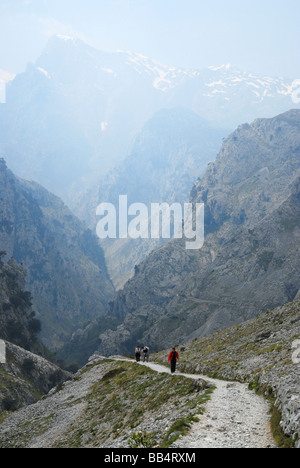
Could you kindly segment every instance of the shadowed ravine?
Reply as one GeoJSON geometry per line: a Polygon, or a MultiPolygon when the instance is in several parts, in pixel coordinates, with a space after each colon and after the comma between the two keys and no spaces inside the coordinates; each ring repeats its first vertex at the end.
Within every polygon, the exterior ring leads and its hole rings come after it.
{"type": "MultiPolygon", "coordinates": [[[[211,383],[216,387],[210,399],[207,403],[204,414],[199,417],[200,421],[193,424],[189,435],[180,438],[173,446],[177,448],[275,448],[275,444],[271,433],[270,422],[270,410],[268,402],[262,397],[257,395],[254,390],[250,391],[247,385],[235,382],[228,382],[216,379],[212,379],[203,375],[185,374],[177,372],[174,377],[181,375],[194,380],[202,379],[211,383]]],[[[139,363],[161,373],[171,373],[165,366],[153,363],[139,363]]]]}

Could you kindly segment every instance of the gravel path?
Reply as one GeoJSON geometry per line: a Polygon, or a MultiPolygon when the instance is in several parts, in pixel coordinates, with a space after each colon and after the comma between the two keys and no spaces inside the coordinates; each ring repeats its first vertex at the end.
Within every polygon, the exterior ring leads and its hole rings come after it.
{"type": "MultiPolygon", "coordinates": [[[[202,379],[211,383],[216,387],[205,407],[205,413],[199,416],[200,421],[192,425],[190,434],[177,440],[173,448],[276,448],[271,434],[269,420],[269,406],[267,402],[253,391],[249,391],[246,384],[235,383],[211,379],[205,376],[176,373],[172,378],[176,379],[177,374],[196,380],[202,379]]],[[[23,446],[30,448],[49,448],[60,440],[73,424],[77,424],[85,410],[87,402],[85,398],[90,392],[91,386],[103,378],[103,368],[95,366],[92,372],[85,372],[80,379],[65,383],[62,391],[54,393],[49,397],[13,413],[3,421],[0,427],[0,444],[3,448],[23,446]]],[[[164,373],[171,373],[167,367],[153,363],[141,363],[157,372],[164,373]]],[[[123,361],[128,360],[120,357],[112,357],[116,360],[123,361]]]]}
{"type": "MultiPolygon", "coordinates": [[[[199,417],[200,421],[193,424],[192,429],[189,435],[182,438],[176,442],[173,447],[180,448],[276,448],[271,432],[270,425],[269,403],[262,397],[258,396],[255,392],[248,389],[248,385],[244,384],[223,381],[209,378],[201,375],[185,374],[175,373],[174,378],[178,375],[182,375],[196,380],[200,378],[213,384],[216,388],[206,406],[205,413],[199,417]]],[[[152,363],[141,364],[145,365],[158,372],[170,372],[166,367],[152,363]]]]}

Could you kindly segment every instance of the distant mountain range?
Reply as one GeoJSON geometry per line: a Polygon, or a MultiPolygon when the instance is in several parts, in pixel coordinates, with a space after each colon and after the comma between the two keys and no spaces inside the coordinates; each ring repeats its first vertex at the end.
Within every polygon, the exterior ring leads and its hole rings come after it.
{"type": "Polygon", "coordinates": [[[229,65],[216,66],[203,70],[188,70],[162,65],[138,53],[119,51],[115,53],[104,53],[89,46],[79,40],[63,36],[54,36],[35,64],[29,64],[25,72],[18,75],[6,86],[7,102],[0,105],[0,151],[16,174],[26,179],[35,180],[65,200],[72,207],[78,192],[82,193],[129,154],[135,139],[147,121],[160,109],[183,107],[192,111],[213,124],[231,131],[242,122],[250,121],[257,117],[269,117],[292,108],[293,79],[265,77],[237,70],[229,65]]]}

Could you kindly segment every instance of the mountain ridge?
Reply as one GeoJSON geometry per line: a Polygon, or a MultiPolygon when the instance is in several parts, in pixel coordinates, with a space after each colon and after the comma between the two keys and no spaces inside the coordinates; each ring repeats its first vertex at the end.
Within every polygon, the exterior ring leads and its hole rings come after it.
{"type": "Polygon", "coordinates": [[[177,342],[183,342],[190,337],[200,336],[241,321],[247,320],[271,307],[275,307],[294,299],[300,288],[298,271],[299,265],[298,231],[299,209],[299,164],[300,152],[299,137],[300,111],[294,110],[271,119],[262,119],[240,127],[226,140],[215,162],[210,165],[204,176],[192,191],[191,201],[205,203],[205,218],[206,238],[204,246],[200,252],[185,251],[184,241],[172,241],[154,252],[140,265],[135,275],[110,305],[110,313],[123,321],[116,331],[106,332],[100,336],[101,341],[100,352],[106,354],[109,344],[114,347],[115,352],[128,352],[138,342],[148,344],[156,349],[177,342]],[[277,148],[277,138],[282,138],[282,146],[277,148]],[[274,135],[279,128],[280,137],[274,135]],[[255,139],[253,131],[257,132],[255,139]]]}
{"type": "Polygon", "coordinates": [[[70,207],[77,193],[86,191],[102,176],[124,159],[130,150],[134,140],[148,119],[161,109],[185,107],[207,120],[232,131],[242,120],[250,121],[259,116],[270,117],[291,107],[294,90],[292,79],[261,77],[252,73],[245,73],[229,67],[213,67],[203,70],[188,70],[162,65],[138,53],[128,52],[104,53],[80,41],[53,37],[35,64],[29,64],[25,72],[18,75],[6,87],[6,104],[0,106],[0,152],[8,157],[9,166],[20,177],[35,180],[65,200],[70,207]],[[71,163],[76,159],[76,165],[71,163]]]}

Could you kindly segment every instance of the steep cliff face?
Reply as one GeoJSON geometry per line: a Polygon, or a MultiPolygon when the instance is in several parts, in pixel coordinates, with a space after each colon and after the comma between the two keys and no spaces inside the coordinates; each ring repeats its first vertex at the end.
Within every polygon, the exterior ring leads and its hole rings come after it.
{"type": "Polygon", "coordinates": [[[42,324],[41,338],[50,348],[58,348],[70,337],[73,332],[90,320],[104,313],[108,301],[114,293],[114,289],[108,276],[103,253],[96,238],[69,210],[60,200],[38,185],[18,179],[7,169],[3,159],[0,163],[0,248],[7,252],[7,257],[13,257],[28,270],[26,285],[32,294],[34,307],[42,324]]]}
{"type": "MultiPolygon", "coordinates": [[[[183,108],[175,109],[165,109],[158,112],[147,122],[135,141],[126,159],[99,181],[98,186],[79,201],[77,209],[80,219],[84,219],[89,226],[95,226],[97,221],[96,214],[96,207],[103,202],[108,202],[118,207],[120,195],[126,194],[128,199],[128,205],[138,202],[146,204],[150,210],[150,203],[188,203],[190,190],[198,177],[203,175],[209,162],[213,161],[224,137],[228,132],[223,129],[215,127],[192,112],[183,108]]],[[[134,241],[130,239],[119,239],[115,240],[106,240],[102,243],[110,275],[117,289],[121,289],[134,273],[134,267],[143,261],[150,252],[167,241],[151,239],[134,241]]]]}
{"type": "Polygon", "coordinates": [[[0,364],[0,413],[3,411],[14,411],[20,408],[34,403],[47,393],[54,387],[61,384],[71,378],[72,374],[63,370],[53,363],[42,357],[12,343],[6,341],[6,363],[0,364]]]}
{"type": "Polygon", "coordinates": [[[251,124],[242,125],[225,141],[215,163],[211,164],[203,178],[191,191],[191,201],[205,203],[205,220],[206,238],[204,247],[199,251],[186,251],[184,242],[173,241],[153,253],[141,264],[134,277],[117,296],[111,306],[111,313],[124,321],[116,331],[102,333],[100,350],[105,354],[112,345],[116,351],[130,351],[136,342],[149,344],[155,348],[163,348],[175,342],[182,342],[254,317],[268,308],[280,305],[294,299],[300,288],[299,269],[300,262],[299,239],[300,214],[299,191],[300,161],[300,111],[294,110],[272,119],[260,119],[251,124]]]}
{"type": "Polygon", "coordinates": [[[57,365],[47,360],[53,358],[51,354],[38,338],[37,335],[40,330],[40,324],[32,307],[31,293],[25,290],[26,270],[14,260],[4,261],[5,252],[1,251],[0,256],[0,339],[5,340],[2,348],[4,361],[0,362],[0,412],[15,410],[25,405],[33,403],[54,386],[66,380],[71,374],[61,369],[57,365]]]}
{"type": "Polygon", "coordinates": [[[291,110],[272,119],[258,119],[250,125],[246,124],[242,125],[226,139],[216,160],[209,168],[204,176],[197,185],[193,188],[191,196],[194,202],[204,201],[206,205],[206,233],[224,229],[235,229],[234,226],[241,225],[249,227],[256,225],[279,206],[290,194],[293,183],[300,171],[299,163],[300,145],[300,114],[299,110],[291,110]]]}

